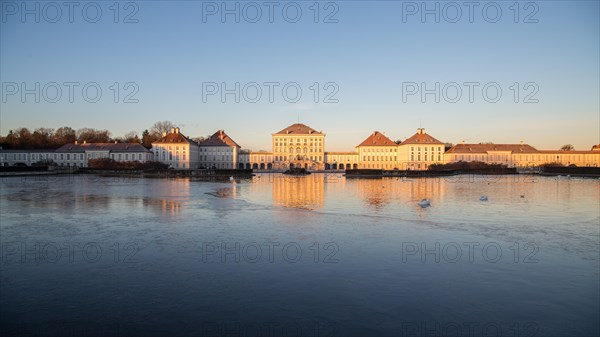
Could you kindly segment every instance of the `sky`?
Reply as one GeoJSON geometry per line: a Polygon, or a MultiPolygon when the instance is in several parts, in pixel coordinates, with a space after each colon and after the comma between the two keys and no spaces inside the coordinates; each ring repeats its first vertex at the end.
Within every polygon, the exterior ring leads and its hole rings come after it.
{"type": "Polygon", "coordinates": [[[452,143],[468,142],[527,143],[539,149],[556,149],[565,144],[573,144],[577,150],[588,150],[600,141],[600,10],[598,1],[531,1],[459,2],[415,1],[296,1],[292,2],[206,1],[127,1],[63,2],[2,0],[0,24],[0,81],[3,85],[0,106],[0,134],[16,128],[61,127],[109,129],[115,137],[150,128],[156,121],[169,120],[180,126],[181,132],[190,137],[206,136],[222,128],[244,149],[271,150],[271,134],[299,121],[325,133],[327,151],[350,151],[376,129],[396,141],[410,137],[420,126],[439,140],[452,143]]]}

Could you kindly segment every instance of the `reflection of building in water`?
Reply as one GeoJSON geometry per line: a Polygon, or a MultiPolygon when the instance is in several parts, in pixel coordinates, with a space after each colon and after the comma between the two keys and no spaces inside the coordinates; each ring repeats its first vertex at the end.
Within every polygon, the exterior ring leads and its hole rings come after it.
{"type": "Polygon", "coordinates": [[[361,179],[357,180],[359,196],[371,207],[377,210],[385,208],[390,202],[392,196],[393,190],[388,187],[383,180],[377,179],[372,180],[370,179],[361,179]]]}
{"type": "Polygon", "coordinates": [[[433,198],[439,200],[444,198],[445,192],[445,184],[440,181],[440,180],[445,178],[418,178],[420,179],[405,180],[402,185],[407,187],[405,188],[406,192],[406,197],[412,200],[421,200],[425,198],[429,199],[433,198]]]}
{"type": "Polygon", "coordinates": [[[415,179],[388,178],[382,179],[358,179],[352,181],[356,186],[357,194],[364,202],[374,209],[379,210],[384,208],[391,203],[405,203],[410,204],[423,198],[434,199],[443,199],[445,192],[445,184],[440,183],[440,179],[425,178],[415,179]]]}
{"type": "Polygon", "coordinates": [[[325,186],[324,177],[320,175],[304,176],[300,177],[288,176],[277,176],[273,177],[272,188],[272,192],[273,204],[281,206],[308,209],[319,209],[323,207],[324,203],[324,192],[325,186]]]}
{"type": "Polygon", "coordinates": [[[155,211],[165,217],[173,217],[179,215],[183,204],[190,199],[190,181],[187,177],[183,179],[162,179],[150,180],[153,182],[148,186],[149,190],[143,200],[144,206],[150,206],[155,211]]]}

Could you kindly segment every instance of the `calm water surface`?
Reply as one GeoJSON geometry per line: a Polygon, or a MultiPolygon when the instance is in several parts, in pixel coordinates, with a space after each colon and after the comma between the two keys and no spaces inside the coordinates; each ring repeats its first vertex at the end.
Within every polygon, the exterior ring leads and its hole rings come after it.
{"type": "Polygon", "coordinates": [[[10,335],[116,335],[271,336],[592,336],[599,335],[600,297],[599,267],[600,211],[600,180],[555,178],[459,176],[450,178],[353,180],[337,175],[316,174],[298,178],[264,174],[247,181],[203,182],[184,179],[147,179],[81,176],[42,178],[4,178],[0,184],[1,237],[0,312],[1,330],[10,335]],[[421,208],[416,203],[423,198],[431,198],[431,207],[421,208]],[[481,194],[490,197],[488,202],[479,201],[481,194]]]}

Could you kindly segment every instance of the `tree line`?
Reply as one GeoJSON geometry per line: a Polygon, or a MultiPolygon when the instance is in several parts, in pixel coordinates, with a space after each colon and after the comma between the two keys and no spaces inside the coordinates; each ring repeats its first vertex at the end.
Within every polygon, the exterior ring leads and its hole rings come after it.
{"type": "MultiPolygon", "coordinates": [[[[140,144],[149,149],[152,147],[151,143],[163,137],[163,132],[170,132],[171,128],[177,127],[172,121],[160,121],[155,123],[148,129],[142,131],[141,136],[135,131],[131,131],[120,137],[113,137],[111,131],[91,128],[82,128],[76,130],[68,126],[64,126],[56,129],[40,127],[32,131],[25,127],[17,128],[13,130],[9,130],[5,136],[0,135],[0,146],[4,149],[55,149],[67,144],[71,144],[75,142],[81,143],[85,142],[90,143],[111,143],[115,142],[122,143],[133,143],[140,144]]],[[[200,137],[196,140],[204,139],[200,137]]]]}

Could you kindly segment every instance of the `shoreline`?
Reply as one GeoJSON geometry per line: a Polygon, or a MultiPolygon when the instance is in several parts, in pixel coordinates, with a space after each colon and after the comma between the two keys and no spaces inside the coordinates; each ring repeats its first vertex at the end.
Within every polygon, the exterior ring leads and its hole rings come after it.
{"type": "MultiPolygon", "coordinates": [[[[279,174],[284,175],[282,171],[225,170],[221,171],[216,170],[95,170],[48,170],[0,172],[0,178],[6,178],[15,177],[81,175],[94,175],[108,177],[151,178],[190,178],[202,180],[217,180],[234,178],[235,179],[247,179],[260,174],[279,174]]],[[[514,175],[575,178],[600,178],[600,167],[597,172],[589,172],[579,173],[572,170],[545,172],[519,172],[512,170],[503,172],[479,170],[423,171],[393,171],[371,170],[372,172],[332,171],[315,171],[311,174],[329,174],[342,175],[349,179],[371,179],[394,178],[434,178],[467,175],[514,175]]]]}

